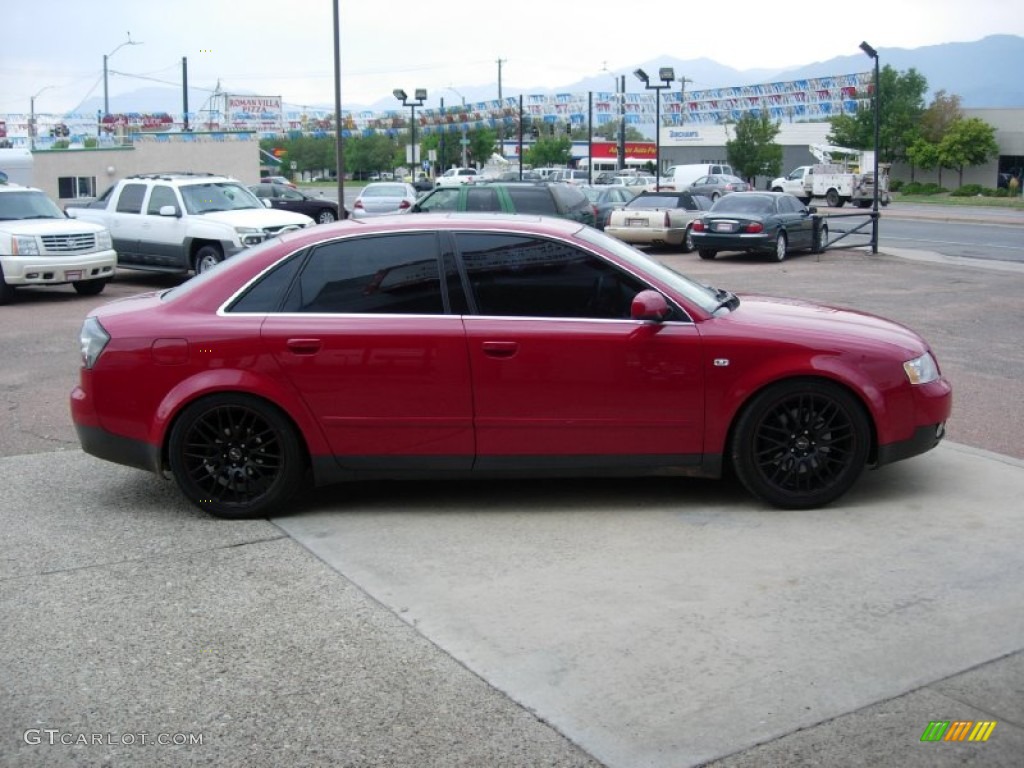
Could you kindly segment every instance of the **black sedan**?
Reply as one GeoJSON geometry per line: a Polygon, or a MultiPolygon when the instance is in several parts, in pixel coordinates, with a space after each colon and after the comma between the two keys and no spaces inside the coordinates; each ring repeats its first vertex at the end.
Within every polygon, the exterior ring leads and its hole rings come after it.
{"type": "Polygon", "coordinates": [[[693,222],[690,235],[701,259],[714,259],[718,251],[737,251],[769,253],[778,261],[783,261],[790,250],[804,250],[820,253],[827,241],[827,225],[823,222],[815,226],[816,208],[806,206],[796,197],[787,193],[763,192],[739,192],[719,198],[708,212],[693,222]]]}
{"type": "Polygon", "coordinates": [[[620,208],[636,196],[636,188],[632,188],[621,185],[605,184],[603,185],[580,185],[580,188],[592,203],[595,209],[596,228],[603,230],[608,222],[610,213],[613,209],[620,208]]]}
{"type": "MultiPolygon", "coordinates": [[[[331,200],[309,196],[300,190],[277,183],[261,183],[248,187],[262,200],[269,200],[272,208],[286,210],[307,215],[318,223],[329,223],[335,221],[339,218],[338,204],[331,200]]],[[[348,218],[346,211],[342,218],[348,218]]]]}

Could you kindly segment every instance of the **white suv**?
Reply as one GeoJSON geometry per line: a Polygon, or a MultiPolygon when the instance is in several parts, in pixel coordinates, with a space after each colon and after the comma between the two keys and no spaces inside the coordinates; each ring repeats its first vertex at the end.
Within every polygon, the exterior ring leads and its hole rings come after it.
{"type": "Polygon", "coordinates": [[[113,248],[110,234],[105,227],[89,222],[70,220],[42,190],[6,183],[0,178],[0,305],[11,303],[16,286],[42,286],[71,284],[80,295],[98,295],[117,269],[117,255],[113,248]]]}
{"type": "Polygon", "coordinates": [[[481,172],[473,168],[455,168],[449,169],[437,179],[436,187],[456,186],[475,183],[484,179],[481,172]]]}

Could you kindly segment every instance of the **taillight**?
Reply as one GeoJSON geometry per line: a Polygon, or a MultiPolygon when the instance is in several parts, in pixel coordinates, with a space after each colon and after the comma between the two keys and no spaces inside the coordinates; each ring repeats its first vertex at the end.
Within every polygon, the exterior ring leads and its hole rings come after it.
{"type": "Polygon", "coordinates": [[[364,207],[363,203],[361,199],[357,199],[354,204],[354,208],[357,209],[364,209],[364,207]]]}
{"type": "Polygon", "coordinates": [[[755,222],[750,222],[744,226],[744,231],[748,233],[759,233],[764,231],[763,223],[755,222]]]}
{"type": "Polygon", "coordinates": [[[403,199],[400,203],[398,207],[400,210],[404,210],[409,208],[411,207],[411,203],[407,200],[403,199]]]}
{"type": "Polygon", "coordinates": [[[705,225],[703,220],[697,219],[692,222],[691,227],[691,231],[701,232],[705,231],[705,225]]]}

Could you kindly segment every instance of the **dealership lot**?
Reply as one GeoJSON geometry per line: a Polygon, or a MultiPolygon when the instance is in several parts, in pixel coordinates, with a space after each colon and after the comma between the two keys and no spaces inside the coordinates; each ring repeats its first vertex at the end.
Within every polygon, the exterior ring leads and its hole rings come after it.
{"type": "Polygon", "coordinates": [[[721,287],[810,298],[876,312],[911,325],[930,341],[956,392],[948,443],[930,454],[869,474],[836,506],[810,513],[768,511],[729,483],[657,480],[373,484],[329,488],[307,494],[288,518],[237,523],[209,519],[187,505],[171,483],[83,456],[67,418],[67,394],[76,379],[78,326],[90,305],[174,281],[127,273],[95,300],[55,291],[21,295],[0,330],[4,403],[0,441],[5,556],[0,563],[0,620],[9,628],[0,661],[0,762],[27,766],[116,762],[176,765],[188,760],[254,765],[694,765],[720,757],[728,765],[820,764],[1012,765],[1024,749],[1021,685],[1024,675],[1024,568],[1018,551],[1024,528],[1015,500],[1024,492],[1024,451],[1017,436],[1024,385],[1020,297],[1024,273],[838,251],[770,265],[752,256],[700,264],[696,256],[663,256],[664,260],[721,287]],[[33,745],[23,737],[27,729],[57,729],[63,733],[203,733],[201,746],[33,745]],[[921,744],[921,732],[934,719],[999,721],[985,744],[921,744]]]}

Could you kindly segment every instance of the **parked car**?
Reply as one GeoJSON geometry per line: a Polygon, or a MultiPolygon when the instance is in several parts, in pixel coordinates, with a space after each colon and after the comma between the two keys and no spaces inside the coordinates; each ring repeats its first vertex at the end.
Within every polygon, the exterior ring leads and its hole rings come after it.
{"type": "Polygon", "coordinates": [[[750,191],[752,188],[750,184],[738,177],[726,174],[701,176],[688,187],[691,193],[708,197],[714,202],[723,196],[732,192],[750,191]]]}
{"type": "Polygon", "coordinates": [[[352,217],[356,219],[407,212],[415,203],[419,194],[411,184],[400,182],[374,182],[365,186],[358,194],[353,204],[352,217]]]}
{"type": "MultiPolygon", "coordinates": [[[[6,174],[0,173],[0,306],[12,303],[18,286],[33,287],[71,285],[79,295],[93,296],[100,294],[117,270],[117,257],[109,230],[98,224],[69,219],[53,200],[38,188],[5,183],[6,174]]],[[[9,360],[7,365],[15,365],[15,360],[9,360]]]]}
{"type": "Polygon", "coordinates": [[[580,185],[580,188],[590,201],[595,210],[595,226],[599,229],[604,229],[608,222],[609,216],[612,210],[621,207],[636,196],[636,189],[620,185],[580,185]]]}
{"type": "Polygon", "coordinates": [[[473,168],[456,168],[447,169],[442,175],[437,178],[436,186],[441,187],[456,186],[468,184],[472,184],[483,179],[483,173],[477,169],[473,168]]]}
{"type": "Polygon", "coordinates": [[[589,172],[584,170],[568,169],[560,169],[550,174],[546,179],[549,181],[558,181],[573,184],[589,184],[589,172]]]}
{"type": "Polygon", "coordinates": [[[410,182],[417,193],[423,193],[432,190],[435,186],[434,181],[424,173],[418,173],[415,178],[415,179],[410,182]]]}
{"type": "Polygon", "coordinates": [[[282,176],[262,176],[259,183],[276,184],[292,188],[297,188],[297,186],[290,180],[286,177],[282,176]]]}
{"type": "Polygon", "coordinates": [[[688,192],[644,190],[619,209],[611,211],[604,232],[625,242],[639,245],[660,246],[681,246],[683,251],[687,253],[694,249],[690,234],[692,222],[711,208],[711,199],[688,192]]]}
{"type": "Polygon", "coordinates": [[[613,237],[576,222],[546,217],[396,216],[315,226],[250,249],[181,285],[95,308],[81,325],[81,378],[69,397],[72,417],[84,452],[117,463],[172,475],[185,498],[207,512],[232,519],[286,513],[304,487],[366,476],[541,474],[677,473],[713,478],[732,472],[757,499],[783,508],[811,508],[834,502],[852,486],[863,470],[926,452],[941,442],[951,405],[951,389],[925,340],[908,328],[870,315],[788,299],[737,295],[690,280],[613,237]]]}
{"type": "Polygon", "coordinates": [[[563,183],[539,182],[490,182],[471,186],[438,188],[422,197],[411,209],[411,213],[436,212],[493,212],[539,214],[573,219],[592,226],[596,224],[596,215],[594,207],[583,192],[576,186],[563,183]]]}
{"type": "MultiPolygon", "coordinates": [[[[328,223],[339,219],[339,207],[337,202],[321,198],[311,196],[296,188],[274,183],[261,183],[248,187],[259,199],[269,201],[272,208],[290,211],[308,216],[318,223],[328,223]]],[[[348,216],[346,211],[340,218],[348,216]]]]}
{"type": "Polygon", "coordinates": [[[827,243],[828,233],[827,225],[823,220],[817,228],[814,222],[815,207],[807,207],[797,198],[789,193],[767,192],[749,192],[720,198],[708,212],[692,223],[691,238],[701,259],[714,259],[719,250],[768,253],[777,261],[783,261],[788,253],[795,250],[822,251],[827,243]]]}

